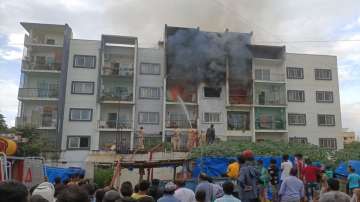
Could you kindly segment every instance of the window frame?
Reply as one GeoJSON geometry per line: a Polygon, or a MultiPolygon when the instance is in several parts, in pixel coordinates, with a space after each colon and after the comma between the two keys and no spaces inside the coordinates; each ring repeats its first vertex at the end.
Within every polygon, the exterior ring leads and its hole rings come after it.
{"type": "Polygon", "coordinates": [[[305,126],[307,125],[306,114],[307,113],[288,113],[288,124],[290,126],[305,126]],[[304,116],[304,121],[305,119],[304,123],[291,123],[290,120],[289,116],[290,116],[292,115],[297,115],[304,116]]]}
{"type": "Polygon", "coordinates": [[[139,97],[140,99],[144,99],[159,100],[161,97],[161,91],[160,87],[139,87],[139,97]],[[144,89],[157,89],[158,91],[158,97],[145,97],[141,95],[141,90],[144,89]]]}
{"type": "Polygon", "coordinates": [[[315,93],[316,103],[334,103],[334,95],[333,91],[316,91],[315,93]],[[323,93],[323,97],[326,98],[326,93],[331,93],[331,100],[327,101],[328,100],[318,100],[318,93],[323,93]]]}
{"type": "Polygon", "coordinates": [[[202,89],[203,93],[203,98],[206,99],[220,99],[222,96],[222,87],[213,88],[208,86],[204,86],[202,89]],[[219,92],[219,96],[217,97],[211,97],[205,96],[205,88],[212,89],[217,89],[221,92],[219,92]]]}
{"type": "Polygon", "coordinates": [[[290,143],[303,144],[308,144],[309,142],[308,143],[308,138],[306,137],[289,137],[289,143],[292,144],[290,143]]]}
{"type": "Polygon", "coordinates": [[[234,131],[249,131],[250,129],[250,112],[248,111],[227,111],[227,127],[226,125],[227,130],[234,131]],[[238,128],[232,129],[230,129],[229,126],[229,112],[230,114],[233,113],[246,114],[246,119],[245,128],[237,129],[238,128]]]}
{"type": "Polygon", "coordinates": [[[96,56],[92,55],[88,55],[74,54],[73,59],[73,67],[75,68],[79,68],[92,69],[96,69],[96,56]],[[92,57],[94,60],[94,65],[93,67],[81,66],[75,64],[76,57],[92,57]]]}
{"type": "Polygon", "coordinates": [[[142,111],[138,112],[138,122],[139,124],[154,125],[159,125],[160,123],[160,113],[158,112],[151,112],[142,111]],[[157,122],[142,122],[141,119],[141,114],[145,114],[143,113],[153,113],[157,114],[157,120],[158,118],[157,122]]]}
{"type": "Polygon", "coordinates": [[[218,124],[223,122],[222,115],[222,113],[220,112],[203,112],[203,117],[202,119],[203,123],[208,124],[218,124]],[[219,121],[217,122],[213,122],[209,121],[209,122],[205,120],[205,115],[206,113],[217,114],[219,114],[219,121]]]}
{"type": "Polygon", "coordinates": [[[72,81],[71,86],[71,94],[75,94],[86,95],[94,95],[95,91],[95,82],[89,81],[72,81]],[[77,83],[82,83],[89,84],[89,83],[93,84],[92,89],[92,93],[78,93],[74,92],[74,85],[77,83]]]}
{"type": "Polygon", "coordinates": [[[255,79],[255,80],[260,81],[271,81],[271,70],[269,69],[255,69],[254,73],[255,79]],[[257,73],[255,72],[259,71],[261,72],[261,76],[260,80],[258,77],[257,79],[257,73]],[[268,73],[268,78],[269,79],[263,79],[265,78],[264,75],[266,75],[267,76],[267,74],[264,74],[266,73],[264,72],[268,73]]]}
{"type": "Polygon", "coordinates": [[[67,136],[67,144],[66,146],[67,150],[90,150],[91,146],[91,136],[82,136],[70,135],[72,136],[67,136]],[[73,138],[79,138],[78,147],[70,147],[70,139],[73,138]],[[88,146],[86,147],[81,147],[81,138],[87,138],[88,140],[88,146]]]}
{"type": "Polygon", "coordinates": [[[290,66],[286,67],[287,80],[288,79],[303,80],[304,78],[304,68],[300,67],[293,67],[290,66]],[[299,77],[290,77],[289,74],[290,70],[296,70],[294,71],[299,70],[301,70],[301,76],[299,77]]]}
{"type": "Polygon", "coordinates": [[[91,108],[70,108],[69,111],[69,121],[74,121],[87,122],[91,122],[93,117],[93,109],[91,108]],[[90,119],[88,120],[74,120],[71,118],[71,114],[72,110],[89,110],[90,112],[90,119]]]}
{"type": "Polygon", "coordinates": [[[140,74],[143,75],[161,75],[161,64],[159,63],[145,62],[141,62],[140,65],[140,74]],[[159,71],[158,71],[159,73],[144,73],[143,68],[142,70],[142,65],[145,64],[158,65],[159,69],[159,71]]]}
{"type": "Polygon", "coordinates": [[[319,138],[319,147],[323,148],[332,149],[336,150],[337,148],[337,139],[335,138],[319,138]],[[336,146],[334,147],[328,147],[327,144],[328,146],[330,142],[330,144],[330,145],[334,144],[336,146]],[[324,141],[328,141],[326,142],[326,146],[324,146],[325,145],[320,143],[324,143],[324,141]],[[331,142],[329,141],[333,141],[335,142],[331,142]]]}
{"type": "Polygon", "coordinates": [[[315,80],[316,80],[331,81],[332,79],[332,71],[331,69],[327,69],[317,68],[315,69],[314,70],[314,74],[315,80]],[[330,78],[317,78],[316,74],[317,76],[317,71],[330,71],[330,78]]]}
{"type": "Polygon", "coordinates": [[[317,114],[317,120],[318,126],[323,127],[332,127],[336,126],[336,119],[335,115],[331,114],[317,114]],[[332,118],[333,116],[334,123],[332,124],[325,124],[327,123],[323,124],[320,124],[320,116],[325,116],[325,122],[327,122],[327,117],[331,116],[332,118]]]}
{"type": "Polygon", "coordinates": [[[290,102],[305,102],[306,100],[305,95],[306,97],[305,92],[304,90],[287,90],[287,101],[290,102]],[[289,92],[302,92],[303,94],[303,100],[297,101],[299,100],[292,100],[288,99],[290,98],[289,94],[291,93],[289,92]]]}

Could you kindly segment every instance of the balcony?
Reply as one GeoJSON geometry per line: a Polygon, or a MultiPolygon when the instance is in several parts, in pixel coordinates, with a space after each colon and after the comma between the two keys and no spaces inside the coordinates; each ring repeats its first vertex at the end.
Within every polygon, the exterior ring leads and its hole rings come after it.
{"type": "Polygon", "coordinates": [[[16,120],[16,127],[20,128],[31,127],[29,128],[44,129],[56,129],[57,124],[57,120],[56,117],[46,116],[40,116],[39,118],[23,117],[17,117],[16,120]]]}
{"type": "Polygon", "coordinates": [[[132,128],[132,120],[99,120],[98,122],[98,126],[99,130],[104,131],[118,131],[116,130],[130,131],[132,128]]]}
{"type": "Polygon", "coordinates": [[[167,118],[166,123],[166,128],[173,128],[171,129],[179,128],[186,129],[193,128],[197,128],[197,120],[191,120],[189,121],[185,119],[177,120],[172,119],[168,120],[167,118]],[[190,125],[191,122],[191,127],[190,125]]]}
{"type": "Polygon", "coordinates": [[[255,86],[255,104],[258,105],[280,106],[282,106],[286,105],[286,96],[285,85],[283,84],[276,84],[272,83],[270,84],[260,83],[256,83],[255,86]]]}
{"type": "Polygon", "coordinates": [[[137,134],[135,134],[134,137],[134,148],[133,150],[137,152],[135,153],[147,152],[151,150],[156,150],[156,147],[158,150],[162,150],[165,148],[159,146],[162,145],[162,136],[160,135],[151,135],[145,134],[143,138],[137,134]]]}
{"type": "Polygon", "coordinates": [[[127,77],[133,77],[134,72],[133,68],[130,68],[130,65],[128,65],[124,67],[121,64],[119,67],[115,67],[103,66],[102,71],[102,75],[105,76],[110,76],[127,77]]]}
{"type": "Polygon", "coordinates": [[[113,103],[126,102],[124,103],[132,102],[133,100],[133,96],[132,92],[128,91],[127,88],[125,88],[119,87],[121,88],[105,89],[103,90],[101,94],[100,100],[104,103],[113,103]]]}
{"type": "Polygon", "coordinates": [[[22,69],[23,71],[32,72],[45,72],[56,73],[60,73],[61,69],[61,63],[57,62],[52,63],[48,64],[39,64],[32,62],[31,62],[28,60],[23,60],[22,63],[22,69]]]}
{"type": "Polygon", "coordinates": [[[62,47],[63,45],[62,41],[58,41],[53,39],[45,39],[45,37],[43,36],[33,36],[25,35],[25,37],[24,42],[25,46],[38,46],[55,47],[62,47]]]}
{"type": "Polygon", "coordinates": [[[278,82],[282,83],[285,82],[286,75],[282,73],[276,73],[268,71],[261,69],[255,69],[255,82],[274,82],[274,83],[278,82]]]}
{"type": "Polygon", "coordinates": [[[18,97],[19,100],[58,100],[59,92],[58,88],[50,89],[32,88],[19,88],[18,97]]]}
{"type": "Polygon", "coordinates": [[[257,107],[255,110],[255,129],[258,130],[267,130],[271,131],[278,130],[286,130],[286,121],[285,108],[275,108],[257,107]]]}

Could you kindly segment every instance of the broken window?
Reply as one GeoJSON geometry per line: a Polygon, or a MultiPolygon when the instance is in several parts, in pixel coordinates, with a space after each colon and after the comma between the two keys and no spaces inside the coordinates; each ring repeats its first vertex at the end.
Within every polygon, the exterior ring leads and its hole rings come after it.
{"type": "Polygon", "coordinates": [[[221,95],[221,88],[220,88],[204,87],[204,97],[220,97],[221,95]]]}

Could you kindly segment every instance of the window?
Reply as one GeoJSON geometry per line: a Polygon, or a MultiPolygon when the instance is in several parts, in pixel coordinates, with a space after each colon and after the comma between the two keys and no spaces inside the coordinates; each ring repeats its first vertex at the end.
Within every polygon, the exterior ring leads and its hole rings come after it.
{"type": "Polygon", "coordinates": [[[76,81],[72,81],[72,88],[71,93],[74,94],[90,94],[90,95],[94,94],[94,82],[90,82],[76,81]]]}
{"type": "Polygon", "coordinates": [[[290,79],[304,79],[304,75],[303,68],[295,67],[287,67],[287,78],[290,79]]]}
{"type": "Polygon", "coordinates": [[[74,60],[73,65],[74,67],[83,68],[95,68],[95,65],[96,61],[95,63],[96,58],[95,56],[79,55],[74,55],[74,60]]]}
{"type": "Polygon", "coordinates": [[[333,92],[331,91],[316,91],[316,102],[319,103],[333,103],[333,92]]]}
{"type": "Polygon", "coordinates": [[[306,114],[301,114],[289,113],[288,115],[288,119],[289,125],[301,125],[305,126],[306,124],[306,114]]]}
{"type": "Polygon", "coordinates": [[[155,99],[159,99],[160,97],[160,88],[156,87],[140,87],[139,92],[140,95],[139,96],[140,98],[155,99]]]}
{"type": "Polygon", "coordinates": [[[315,80],[332,80],[332,73],[330,69],[315,69],[315,80]]]}
{"type": "Polygon", "coordinates": [[[321,114],[319,114],[318,117],[318,125],[321,126],[335,126],[335,115],[321,114]]]}
{"type": "Polygon", "coordinates": [[[70,111],[70,121],[91,121],[92,119],[92,109],[85,109],[75,108],[71,108],[70,111]]]}
{"type": "Polygon", "coordinates": [[[158,63],[141,63],[140,66],[140,73],[142,74],[159,75],[160,75],[160,64],[158,63]]]}
{"type": "Polygon", "coordinates": [[[205,88],[203,88],[204,92],[204,97],[211,97],[209,98],[220,97],[221,95],[221,88],[203,87],[205,88]]]}
{"type": "Polygon", "coordinates": [[[157,112],[139,112],[139,124],[159,124],[159,113],[157,112]]]}
{"type": "Polygon", "coordinates": [[[36,57],[36,62],[35,60],[36,65],[45,65],[46,63],[46,57],[44,56],[36,56],[35,59],[36,57]]]}
{"type": "Polygon", "coordinates": [[[305,102],[305,92],[302,90],[288,90],[288,102],[305,102]]]}
{"type": "Polygon", "coordinates": [[[256,69],[255,72],[255,80],[264,80],[269,81],[270,79],[270,70],[268,69],[256,69]]]}
{"type": "Polygon", "coordinates": [[[53,45],[55,45],[55,39],[50,39],[50,38],[46,40],[46,44],[53,45]]]}
{"type": "Polygon", "coordinates": [[[90,147],[90,137],[88,136],[68,136],[68,149],[89,149],[90,147]]]}
{"type": "Polygon", "coordinates": [[[232,111],[227,113],[227,118],[228,124],[227,122],[228,128],[228,130],[249,130],[249,112],[240,112],[232,111]]]}
{"type": "Polygon", "coordinates": [[[319,138],[319,146],[324,148],[333,149],[337,149],[337,142],[336,138],[319,138]]]}
{"type": "Polygon", "coordinates": [[[307,138],[305,137],[290,137],[289,139],[289,143],[302,144],[307,144],[308,142],[307,138]]]}
{"type": "Polygon", "coordinates": [[[206,123],[219,123],[221,119],[221,113],[217,112],[205,112],[203,117],[203,121],[206,123]]]}

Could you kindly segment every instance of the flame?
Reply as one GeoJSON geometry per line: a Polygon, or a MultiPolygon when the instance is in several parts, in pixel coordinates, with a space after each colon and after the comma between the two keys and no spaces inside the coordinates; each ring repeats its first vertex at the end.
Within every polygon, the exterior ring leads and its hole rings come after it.
{"type": "Polygon", "coordinates": [[[183,87],[179,85],[177,85],[173,86],[170,90],[170,94],[171,98],[173,101],[177,101],[179,95],[183,94],[184,89],[183,87]]]}

